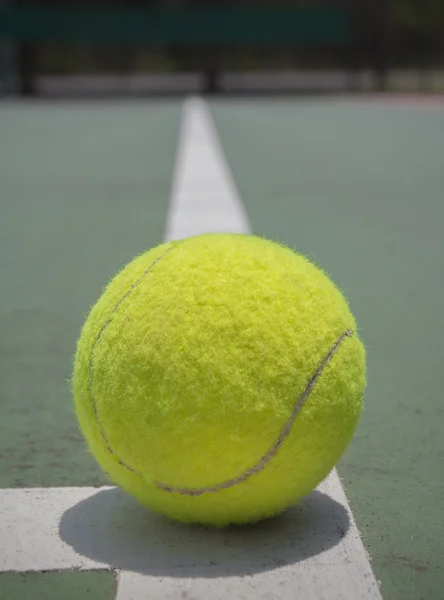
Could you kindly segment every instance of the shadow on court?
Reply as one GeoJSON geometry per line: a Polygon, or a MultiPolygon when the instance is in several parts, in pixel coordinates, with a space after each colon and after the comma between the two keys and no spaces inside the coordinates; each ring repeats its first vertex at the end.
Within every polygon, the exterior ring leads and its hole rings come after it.
{"type": "MultiPolygon", "coordinates": [[[[212,577],[246,575],[272,570],[283,566],[297,563],[315,555],[319,555],[338,544],[346,534],[350,524],[347,512],[343,506],[325,494],[315,491],[302,502],[279,516],[259,524],[218,530],[205,527],[176,524],[152,513],[141,506],[117,488],[100,491],[70,508],[63,514],[60,524],[60,537],[79,554],[112,567],[156,576],[181,577],[212,577]]],[[[319,567],[324,563],[322,556],[318,556],[319,567]]]]}

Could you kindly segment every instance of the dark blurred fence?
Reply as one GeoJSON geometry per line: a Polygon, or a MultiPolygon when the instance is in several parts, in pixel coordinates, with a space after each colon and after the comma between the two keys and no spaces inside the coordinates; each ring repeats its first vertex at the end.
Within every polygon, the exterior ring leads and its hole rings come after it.
{"type": "MultiPolygon", "coordinates": [[[[247,1],[230,5],[224,3],[171,0],[168,2],[128,2],[110,5],[98,2],[93,6],[60,2],[56,6],[36,4],[0,4],[0,35],[3,45],[8,44],[20,94],[36,94],[39,90],[38,78],[45,74],[59,76],[116,73],[123,75],[147,73],[181,73],[196,71],[202,73],[205,91],[218,91],[221,72],[263,71],[324,70],[341,69],[347,73],[346,86],[359,88],[359,73],[369,69],[374,75],[374,87],[385,88],[389,69],[397,67],[413,67],[422,73],[444,63],[444,0],[427,0],[419,12],[416,0],[345,0],[333,3],[328,1],[272,2],[258,4],[247,1]]],[[[427,78],[423,76],[419,80],[426,86],[427,78]]]]}

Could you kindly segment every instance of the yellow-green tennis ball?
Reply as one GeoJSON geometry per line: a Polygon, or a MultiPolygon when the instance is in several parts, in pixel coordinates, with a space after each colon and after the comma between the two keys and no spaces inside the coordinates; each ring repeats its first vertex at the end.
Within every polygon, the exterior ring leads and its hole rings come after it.
{"type": "Polygon", "coordinates": [[[80,336],[75,361],[73,386],[79,423],[94,456],[113,481],[152,509],[177,520],[217,525],[255,521],[268,517],[303,498],[327,476],[350,442],[360,414],[365,381],[365,352],[346,300],[326,275],[302,256],[281,245],[253,236],[233,234],[209,234],[161,245],[135,258],[111,281],[89,315],[80,336]]]}

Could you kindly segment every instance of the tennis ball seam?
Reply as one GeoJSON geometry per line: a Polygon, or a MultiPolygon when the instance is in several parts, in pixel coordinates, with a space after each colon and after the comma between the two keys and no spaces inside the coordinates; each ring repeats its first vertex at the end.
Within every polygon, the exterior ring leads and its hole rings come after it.
{"type": "Polygon", "coordinates": [[[158,481],[153,481],[157,488],[166,492],[189,496],[198,496],[208,493],[215,493],[222,490],[227,489],[243,482],[263,470],[273,457],[275,456],[289,434],[296,418],[302,409],[316,383],[321,376],[326,366],[332,359],[345,339],[352,337],[353,333],[350,329],[340,335],[329,351],[323,358],[298,399],[293,408],[290,416],[285,423],[280,433],[275,442],[261,459],[254,465],[238,476],[213,486],[198,488],[181,488],[168,485],[158,481]]]}
{"type": "MultiPolygon", "coordinates": [[[[286,421],[275,442],[265,454],[251,467],[236,477],[212,486],[197,488],[182,488],[171,486],[159,481],[152,482],[158,489],[168,493],[189,496],[200,496],[207,493],[215,493],[242,483],[254,475],[262,471],[279,450],[290,433],[293,424],[327,365],[333,358],[346,338],[351,338],[353,334],[352,330],[347,330],[340,335],[320,362],[305,388],[294,405],[290,416],[286,421]]],[[[93,388],[94,371],[93,367],[95,351],[100,340],[119,308],[132,292],[152,270],[175,246],[171,246],[147,267],[140,277],[136,280],[115,306],[110,315],[101,328],[92,346],[88,367],[89,391],[95,420],[99,428],[102,439],[108,452],[117,459],[118,463],[136,476],[143,478],[143,476],[121,459],[113,449],[110,444],[98,415],[97,404],[94,397],[93,388]]]]}
{"type": "Polygon", "coordinates": [[[101,436],[109,453],[117,458],[119,464],[138,476],[142,476],[120,459],[111,447],[98,416],[97,405],[94,398],[93,389],[93,366],[95,351],[98,344],[104,332],[108,327],[119,308],[123,303],[131,294],[131,293],[151,271],[175,246],[170,246],[166,251],[154,260],[145,270],[142,274],[132,285],[115,306],[108,318],[102,326],[92,346],[88,366],[88,378],[90,398],[93,410],[95,420],[99,427],[101,436]]]}

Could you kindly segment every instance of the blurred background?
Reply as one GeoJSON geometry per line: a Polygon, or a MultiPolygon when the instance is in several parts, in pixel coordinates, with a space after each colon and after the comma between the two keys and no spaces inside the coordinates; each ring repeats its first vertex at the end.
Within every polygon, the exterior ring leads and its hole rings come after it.
{"type": "Polygon", "coordinates": [[[64,0],[41,2],[30,0],[0,0],[0,89],[2,94],[51,96],[64,95],[132,95],[183,92],[215,93],[242,92],[386,91],[444,91],[444,1],[439,0],[238,0],[235,4],[221,0],[95,0],[93,4],[84,0],[64,0]]]}

